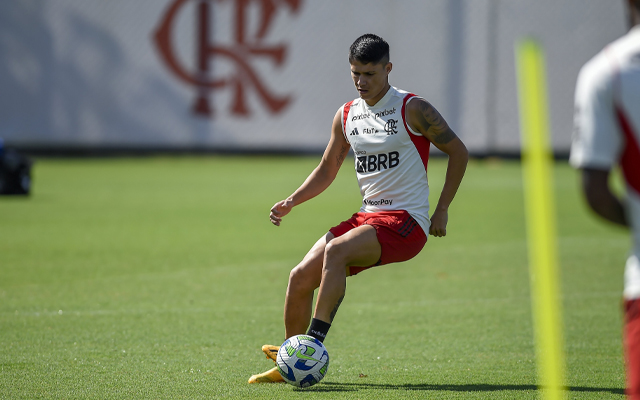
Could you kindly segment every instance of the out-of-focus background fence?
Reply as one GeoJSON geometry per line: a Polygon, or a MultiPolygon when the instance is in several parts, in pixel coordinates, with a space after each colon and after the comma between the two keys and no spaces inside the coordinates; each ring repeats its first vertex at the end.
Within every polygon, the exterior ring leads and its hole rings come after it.
{"type": "Polygon", "coordinates": [[[391,84],[426,97],[438,108],[475,155],[518,154],[520,143],[513,49],[515,39],[531,34],[540,40],[547,53],[551,128],[555,153],[568,153],[572,127],[573,92],[579,67],[605,45],[625,32],[625,16],[622,1],[602,0],[395,0],[121,0],[99,1],[69,0],[0,1],[0,136],[7,145],[34,151],[165,150],[317,152],[325,147],[332,118],[339,106],[357,96],[350,78],[346,50],[356,37],[367,32],[379,34],[390,43],[392,63],[391,84]]]}

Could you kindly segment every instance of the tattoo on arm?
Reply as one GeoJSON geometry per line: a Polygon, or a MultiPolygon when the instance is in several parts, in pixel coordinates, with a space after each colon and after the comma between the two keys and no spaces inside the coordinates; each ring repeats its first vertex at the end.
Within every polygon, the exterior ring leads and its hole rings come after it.
{"type": "Polygon", "coordinates": [[[425,100],[419,102],[420,112],[420,121],[428,135],[429,139],[438,144],[445,144],[456,138],[456,134],[452,131],[440,113],[429,103],[425,100]]]}
{"type": "Polygon", "coordinates": [[[331,321],[329,322],[333,322],[333,320],[338,310],[338,309],[342,302],[344,298],[344,295],[342,295],[337,302],[337,303],[331,313],[330,316],[331,321]]]}
{"type": "Polygon", "coordinates": [[[348,147],[342,144],[340,152],[336,158],[338,168],[339,167],[342,165],[348,150],[348,147]]]}
{"type": "Polygon", "coordinates": [[[441,144],[445,144],[450,142],[455,138],[457,137],[453,131],[449,128],[447,127],[445,132],[435,135],[434,139],[435,143],[441,144]]]}

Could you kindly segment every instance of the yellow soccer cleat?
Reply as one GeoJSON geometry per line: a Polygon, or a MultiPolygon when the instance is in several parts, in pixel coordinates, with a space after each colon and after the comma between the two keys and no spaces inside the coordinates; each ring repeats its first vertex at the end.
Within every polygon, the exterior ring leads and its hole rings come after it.
{"type": "Polygon", "coordinates": [[[267,358],[273,360],[275,363],[277,359],[277,354],[279,350],[279,346],[269,345],[266,344],[262,346],[262,351],[266,354],[267,358]]]}
{"type": "Polygon", "coordinates": [[[248,381],[249,384],[258,383],[269,383],[284,382],[284,380],[279,372],[277,367],[275,367],[263,373],[251,376],[248,381]]]}

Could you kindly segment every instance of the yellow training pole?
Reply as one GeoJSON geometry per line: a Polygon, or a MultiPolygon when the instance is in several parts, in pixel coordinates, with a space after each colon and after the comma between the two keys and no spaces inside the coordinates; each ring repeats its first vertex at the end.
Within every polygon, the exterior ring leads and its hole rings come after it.
{"type": "Polygon", "coordinates": [[[523,173],[525,192],[525,207],[527,228],[530,278],[539,384],[542,389],[542,398],[552,400],[565,398],[565,375],[561,309],[559,294],[555,212],[553,191],[552,158],[549,142],[547,107],[546,80],[544,68],[544,55],[540,45],[533,39],[524,39],[517,44],[516,53],[522,147],[523,173]]]}

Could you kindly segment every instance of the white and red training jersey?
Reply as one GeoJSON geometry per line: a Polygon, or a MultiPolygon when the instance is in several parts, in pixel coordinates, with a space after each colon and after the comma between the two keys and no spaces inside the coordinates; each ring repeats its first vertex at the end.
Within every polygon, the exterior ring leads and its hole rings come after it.
{"type": "Polygon", "coordinates": [[[575,168],[591,168],[608,170],[615,166],[620,165],[627,187],[627,209],[633,235],[633,251],[627,262],[625,273],[625,283],[624,296],[629,299],[640,298],[640,132],[640,26],[636,26],[629,33],[610,44],[580,69],[575,96],[575,126],[570,161],[575,168]]]}
{"type": "Polygon", "coordinates": [[[405,210],[413,217],[427,235],[430,226],[429,211],[429,189],[427,175],[427,165],[429,154],[430,142],[422,135],[411,130],[406,121],[405,114],[406,104],[416,95],[391,87],[387,93],[374,106],[370,106],[363,100],[359,98],[345,104],[342,109],[343,132],[354,153],[356,174],[363,199],[362,212],[373,212],[405,210]]]}

